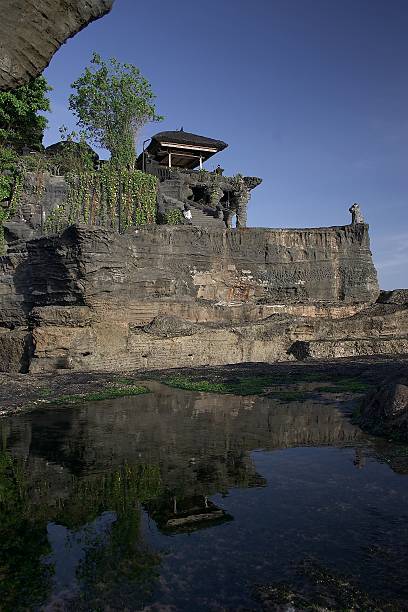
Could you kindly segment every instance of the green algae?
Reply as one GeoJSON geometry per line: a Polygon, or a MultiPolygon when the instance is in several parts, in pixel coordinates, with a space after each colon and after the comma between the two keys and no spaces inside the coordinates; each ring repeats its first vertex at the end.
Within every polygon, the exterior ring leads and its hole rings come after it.
{"type": "Polygon", "coordinates": [[[87,402],[99,401],[104,400],[122,397],[133,396],[149,393],[150,391],[146,386],[128,386],[118,387],[111,387],[86,393],[67,395],[63,395],[53,398],[38,400],[44,405],[50,405],[81,404],[87,402]]]}
{"type": "Polygon", "coordinates": [[[372,387],[368,384],[355,378],[347,378],[341,379],[331,384],[327,380],[327,375],[323,377],[322,373],[298,373],[285,376],[272,376],[240,377],[223,381],[211,381],[203,379],[196,379],[187,376],[177,375],[168,378],[164,378],[162,382],[171,387],[198,392],[229,394],[244,396],[249,395],[267,395],[272,398],[284,401],[301,401],[317,393],[365,393],[372,387]],[[325,380],[328,384],[308,389],[291,388],[281,389],[275,387],[299,385],[303,383],[309,384],[325,380]]]}

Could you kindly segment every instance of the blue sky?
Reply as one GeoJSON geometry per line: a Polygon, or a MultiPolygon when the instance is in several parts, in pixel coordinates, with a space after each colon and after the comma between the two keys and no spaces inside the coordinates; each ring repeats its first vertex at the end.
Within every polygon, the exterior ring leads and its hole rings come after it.
{"type": "Polygon", "coordinates": [[[227,141],[230,147],[207,163],[208,170],[220,163],[228,174],[258,175],[264,183],[254,191],[250,206],[249,223],[254,226],[297,227],[340,225],[349,222],[348,208],[355,201],[359,202],[371,229],[372,248],[382,289],[408,286],[408,0],[206,0],[157,0],[150,2],[135,0],[117,0],[111,13],[82,31],[59,50],[44,74],[54,89],[51,94],[52,112],[45,142],[49,144],[59,139],[58,127],[63,124],[74,129],[74,121],[67,109],[71,82],[80,75],[94,50],[105,56],[136,64],[149,80],[157,96],[157,110],[167,118],[163,123],[146,126],[143,136],[147,137],[162,129],[183,129],[227,141]]]}

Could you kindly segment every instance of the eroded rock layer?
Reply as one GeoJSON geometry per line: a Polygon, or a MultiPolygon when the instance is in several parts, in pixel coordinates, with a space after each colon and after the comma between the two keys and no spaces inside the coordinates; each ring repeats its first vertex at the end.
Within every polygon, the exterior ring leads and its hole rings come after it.
{"type": "Polygon", "coordinates": [[[123,235],[96,227],[74,225],[61,235],[11,244],[7,257],[2,257],[0,358],[3,370],[40,372],[58,369],[91,370],[117,370],[234,363],[248,361],[266,362],[307,358],[396,353],[408,353],[408,317],[407,300],[385,296],[376,304],[379,292],[369,246],[368,227],[362,225],[298,230],[247,229],[231,230],[211,230],[187,227],[154,226],[123,235]]]}
{"type": "Polygon", "coordinates": [[[114,0],[0,0],[0,90],[16,88],[42,72],[54,54],[67,39],[75,34],[90,22],[106,14],[112,7],[114,0]]]}

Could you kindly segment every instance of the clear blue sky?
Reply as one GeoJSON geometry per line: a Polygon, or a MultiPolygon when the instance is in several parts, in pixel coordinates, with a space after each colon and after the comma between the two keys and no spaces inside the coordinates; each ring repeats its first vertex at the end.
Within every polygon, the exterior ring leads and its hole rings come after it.
{"type": "Polygon", "coordinates": [[[67,109],[70,83],[79,76],[94,50],[105,56],[136,64],[149,80],[157,96],[158,111],[166,117],[163,123],[145,127],[144,138],[162,129],[183,129],[227,141],[229,148],[208,162],[208,169],[220,162],[228,174],[259,175],[264,183],[254,191],[250,207],[249,223],[254,226],[295,227],[337,225],[349,222],[348,207],[358,201],[371,227],[372,248],[382,288],[408,287],[408,0],[203,0],[197,3],[190,0],[117,0],[111,13],[82,31],[61,48],[46,71],[46,76],[53,88],[50,126],[46,136],[47,145],[59,139],[58,128],[63,123],[73,128],[74,123],[67,109]]]}

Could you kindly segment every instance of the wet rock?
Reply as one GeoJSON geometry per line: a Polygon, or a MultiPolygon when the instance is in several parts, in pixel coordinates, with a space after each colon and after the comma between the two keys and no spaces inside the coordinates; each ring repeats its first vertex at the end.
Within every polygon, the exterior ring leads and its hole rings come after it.
{"type": "Polygon", "coordinates": [[[408,372],[404,371],[394,378],[377,387],[377,389],[366,397],[363,402],[358,419],[359,424],[366,430],[376,434],[389,437],[406,442],[408,442],[408,372]]]}

